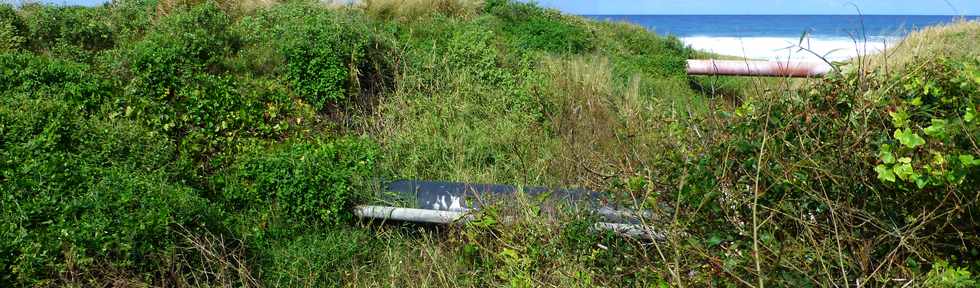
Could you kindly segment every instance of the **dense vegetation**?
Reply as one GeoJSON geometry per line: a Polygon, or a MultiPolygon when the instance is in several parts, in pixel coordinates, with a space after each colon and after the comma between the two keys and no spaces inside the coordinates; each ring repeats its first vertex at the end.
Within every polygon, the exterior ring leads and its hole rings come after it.
{"type": "Polygon", "coordinates": [[[304,1],[119,0],[98,8],[0,5],[0,286],[499,286],[822,286],[866,284],[973,287],[980,268],[977,203],[980,189],[980,118],[980,49],[980,23],[963,23],[918,32],[887,54],[840,63],[840,71],[825,79],[800,81],[690,78],[684,74],[684,59],[703,56],[677,41],[631,25],[590,21],[519,2],[442,0],[364,1],[353,6],[304,1]],[[592,217],[568,208],[549,213],[537,208],[542,200],[519,197],[517,203],[484,209],[466,226],[447,229],[360,223],[349,213],[352,205],[377,201],[374,180],[407,178],[587,188],[611,193],[618,201],[660,214],[649,223],[665,234],[667,240],[647,243],[590,231],[592,217]]]}

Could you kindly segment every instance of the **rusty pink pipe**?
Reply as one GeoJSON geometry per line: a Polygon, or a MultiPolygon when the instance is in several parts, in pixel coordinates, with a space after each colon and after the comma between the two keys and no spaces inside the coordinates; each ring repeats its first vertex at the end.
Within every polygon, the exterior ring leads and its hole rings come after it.
{"type": "Polygon", "coordinates": [[[687,73],[690,75],[716,75],[739,76],[758,76],[781,77],[821,77],[830,72],[831,68],[828,64],[820,62],[786,61],[760,61],[738,60],[687,60],[687,73]]]}

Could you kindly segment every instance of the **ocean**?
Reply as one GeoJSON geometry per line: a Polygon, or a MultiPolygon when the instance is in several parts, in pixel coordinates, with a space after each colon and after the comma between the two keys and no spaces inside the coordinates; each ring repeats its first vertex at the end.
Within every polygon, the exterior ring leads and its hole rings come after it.
{"type": "Polygon", "coordinates": [[[977,20],[980,16],[869,15],[860,16],[856,15],[584,15],[597,20],[628,22],[643,26],[659,34],[676,36],[684,43],[696,49],[728,55],[740,56],[755,59],[782,60],[788,59],[801,60],[818,60],[816,53],[832,61],[843,60],[859,55],[877,53],[895,44],[909,32],[929,26],[953,22],[961,18],[977,20]],[[814,52],[799,51],[802,46],[814,52]],[[799,39],[805,34],[803,43],[799,39]]]}

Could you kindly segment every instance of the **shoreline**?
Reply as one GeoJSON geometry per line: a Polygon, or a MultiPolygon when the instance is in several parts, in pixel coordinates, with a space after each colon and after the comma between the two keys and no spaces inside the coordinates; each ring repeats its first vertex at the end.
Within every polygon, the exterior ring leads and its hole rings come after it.
{"type": "Polygon", "coordinates": [[[817,37],[804,39],[801,45],[799,37],[726,37],[704,36],[692,36],[688,37],[679,37],[683,44],[693,49],[717,54],[740,57],[757,60],[769,60],[820,61],[821,57],[817,57],[814,53],[824,56],[828,61],[845,61],[860,55],[868,55],[880,53],[892,47],[901,41],[901,37],[871,37],[867,42],[857,41],[843,37],[817,37]],[[799,50],[801,46],[813,52],[799,50]]]}

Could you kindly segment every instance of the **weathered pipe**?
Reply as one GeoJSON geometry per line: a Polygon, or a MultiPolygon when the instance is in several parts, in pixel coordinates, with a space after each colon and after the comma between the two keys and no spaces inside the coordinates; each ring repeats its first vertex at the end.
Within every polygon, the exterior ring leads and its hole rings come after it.
{"type": "Polygon", "coordinates": [[[447,224],[460,223],[472,220],[472,216],[464,212],[424,209],[404,208],[381,206],[357,206],[354,211],[356,216],[363,218],[404,221],[420,223],[439,224],[447,224]]]}
{"type": "MultiPolygon", "coordinates": [[[[369,219],[391,220],[433,224],[453,224],[464,223],[473,220],[473,216],[466,212],[422,209],[392,207],[384,206],[365,206],[356,206],[354,212],[356,216],[369,219]]],[[[600,222],[593,225],[592,230],[599,231],[610,231],[628,237],[649,240],[664,240],[663,234],[655,232],[647,226],[635,224],[612,223],[600,222]]]]}
{"type": "Polygon", "coordinates": [[[759,61],[737,60],[687,60],[687,73],[690,75],[715,75],[738,76],[756,76],[779,77],[822,77],[831,71],[832,67],[828,64],[820,62],[794,61],[759,61]]]}

